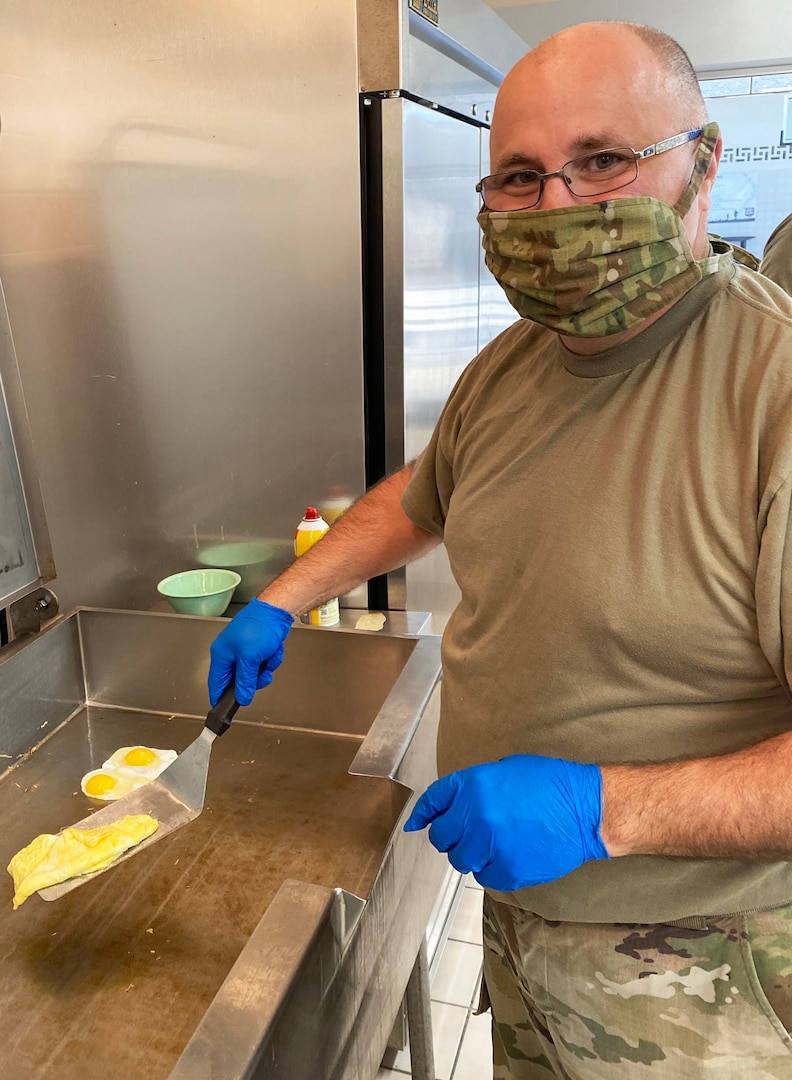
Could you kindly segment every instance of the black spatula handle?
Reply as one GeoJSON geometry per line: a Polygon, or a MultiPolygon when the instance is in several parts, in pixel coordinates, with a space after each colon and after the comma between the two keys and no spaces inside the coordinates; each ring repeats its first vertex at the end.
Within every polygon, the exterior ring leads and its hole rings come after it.
{"type": "Polygon", "coordinates": [[[222,735],[231,724],[232,718],[240,706],[235,697],[235,689],[233,680],[223,693],[217,703],[209,710],[204,726],[218,736],[222,735]]]}

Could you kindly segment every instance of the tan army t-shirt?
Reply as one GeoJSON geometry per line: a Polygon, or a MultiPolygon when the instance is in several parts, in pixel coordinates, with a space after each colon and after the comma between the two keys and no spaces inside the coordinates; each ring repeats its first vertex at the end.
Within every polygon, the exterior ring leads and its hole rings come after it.
{"type": "MultiPolygon", "coordinates": [[[[792,478],[792,302],[781,290],[724,254],[718,269],[637,338],[588,359],[571,354],[554,333],[521,319],[490,344],[464,371],[403,496],[403,508],[417,524],[443,537],[462,598],[443,636],[444,677],[438,761],[441,774],[483,761],[523,752],[601,763],[662,761],[731,752],[792,728],[792,555],[787,546],[792,478]]],[[[792,865],[639,856],[592,862],[552,884],[498,896],[553,920],[657,922],[777,905],[792,900],[792,865]]]]}
{"type": "Polygon", "coordinates": [[[759,268],[762,273],[780,286],[792,296],[792,214],[790,214],[776,227],[766,243],[759,268]]]}

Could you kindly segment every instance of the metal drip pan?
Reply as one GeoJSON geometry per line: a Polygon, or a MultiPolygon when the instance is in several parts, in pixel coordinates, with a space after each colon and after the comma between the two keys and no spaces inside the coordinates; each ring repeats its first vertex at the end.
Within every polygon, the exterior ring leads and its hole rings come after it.
{"type": "MultiPolygon", "coordinates": [[[[13,913],[10,876],[0,911],[0,984],[6,1033],[0,1047],[0,1075],[16,1078],[171,1077],[364,1077],[375,1073],[446,868],[422,838],[400,832],[412,789],[432,778],[439,655],[437,638],[296,628],[288,640],[281,678],[238,717],[213,750],[205,810],[196,821],[52,904],[33,896],[13,913]],[[328,671],[321,708],[311,691],[328,671]]],[[[218,629],[217,620],[82,609],[0,663],[0,700],[16,702],[16,723],[4,713],[0,735],[27,726],[40,705],[47,738],[5,751],[22,757],[0,780],[1,854],[3,862],[40,832],[54,831],[84,816],[89,805],[78,780],[123,744],[183,749],[201,729],[206,694],[194,671],[218,629]],[[161,710],[140,707],[157,692],[164,698],[161,710]],[[87,700],[71,706],[81,683],[87,700]],[[159,657],[159,674],[145,665],[159,657]],[[127,706],[116,694],[127,686],[127,706]],[[57,722],[55,703],[66,715],[57,722]]]]}

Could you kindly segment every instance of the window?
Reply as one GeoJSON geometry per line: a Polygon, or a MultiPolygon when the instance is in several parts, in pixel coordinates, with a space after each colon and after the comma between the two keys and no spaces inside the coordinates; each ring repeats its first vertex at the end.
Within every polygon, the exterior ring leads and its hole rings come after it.
{"type": "Polygon", "coordinates": [[[792,211],[792,71],[777,73],[762,73],[701,80],[700,85],[707,103],[709,115],[720,124],[723,133],[724,151],[713,192],[713,203],[709,219],[710,231],[761,256],[764,245],[775,226],[792,211]]]}

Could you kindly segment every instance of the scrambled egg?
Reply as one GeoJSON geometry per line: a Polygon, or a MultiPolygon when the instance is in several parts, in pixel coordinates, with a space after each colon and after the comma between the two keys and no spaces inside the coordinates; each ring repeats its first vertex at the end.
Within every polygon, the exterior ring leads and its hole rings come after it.
{"type": "Polygon", "coordinates": [[[158,822],[149,814],[126,816],[114,823],[91,829],[67,828],[58,834],[41,834],[12,858],[7,869],[14,879],[15,891],[12,907],[17,908],[36,891],[62,882],[76,876],[104,869],[130,848],[140,843],[158,829],[158,822]]]}

